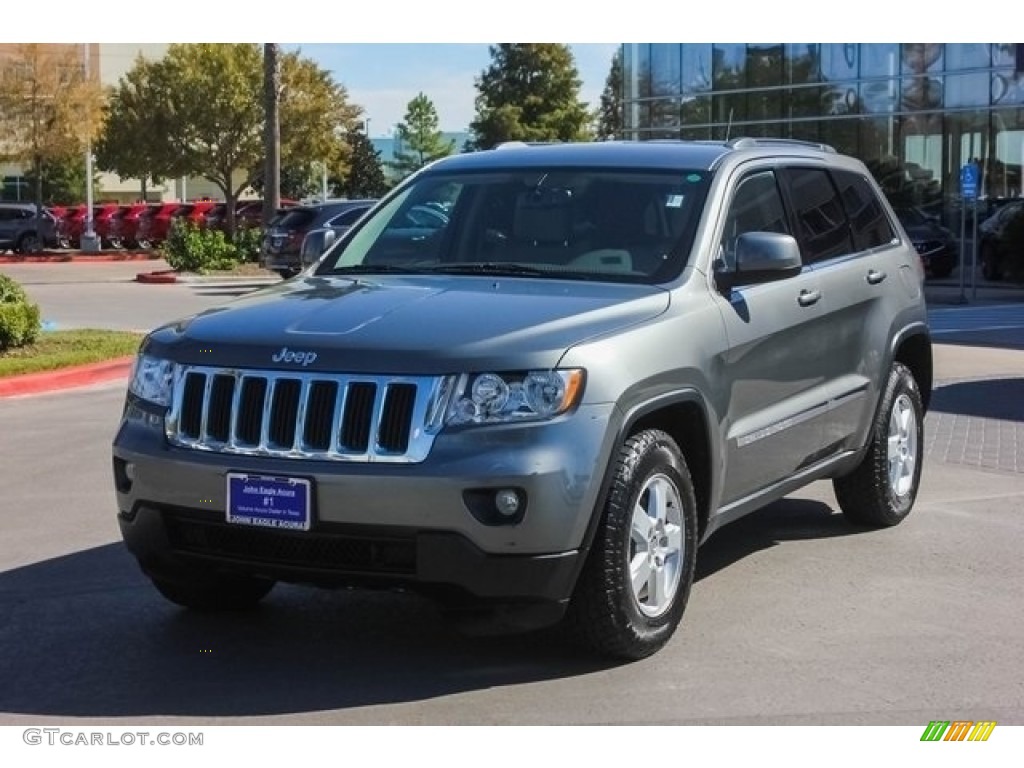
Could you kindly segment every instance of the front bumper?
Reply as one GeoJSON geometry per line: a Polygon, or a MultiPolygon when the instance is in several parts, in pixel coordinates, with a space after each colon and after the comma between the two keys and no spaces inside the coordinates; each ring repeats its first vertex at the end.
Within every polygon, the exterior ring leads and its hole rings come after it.
{"type": "Polygon", "coordinates": [[[115,484],[121,530],[128,547],[148,572],[175,571],[198,565],[266,575],[280,580],[329,584],[370,584],[456,587],[477,598],[565,601],[571,592],[614,433],[609,424],[615,410],[610,406],[588,406],[552,422],[469,429],[439,434],[427,459],[419,464],[391,465],[230,455],[177,448],[166,443],[161,417],[130,402],[113,446],[115,484]],[[308,478],[312,483],[312,526],[305,532],[269,530],[226,523],[227,472],[308,478]],[[511,525],[483,521],[472,511],[466,494],[511,487],[525,495],[526,512],[511,525]],[[132,464],[130,482],[124,469],[132,464]]]}

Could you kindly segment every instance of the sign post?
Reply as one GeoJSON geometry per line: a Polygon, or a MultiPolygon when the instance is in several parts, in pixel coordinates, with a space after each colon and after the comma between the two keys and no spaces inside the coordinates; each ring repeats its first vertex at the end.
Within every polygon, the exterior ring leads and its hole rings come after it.
{"type": "Polygon", "coordinates": [[[972,205],[972,226],[973,232],[971,250],[971,275],[973,296],[976,298],[977,219],[977,201],[980,178],[980,169],[975,163],[967,163],[962,166],[960,170],[961,214],[960,243],[960,277],[959,281],[960,289],[960,303],[966,303],[965,285],[967,260],[966,255],[966,214],[968,202],[972,205]]]}

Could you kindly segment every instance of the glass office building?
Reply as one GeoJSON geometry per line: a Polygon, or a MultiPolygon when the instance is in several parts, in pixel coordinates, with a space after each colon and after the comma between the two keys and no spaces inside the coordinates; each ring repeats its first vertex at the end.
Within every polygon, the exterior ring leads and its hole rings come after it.
{"type": "Polygon", "coordinates": [[[1021,196],[1024,149],[1024,44],[624,44],[623,49],[624,128],[626,138],[724,139],[741,136],[775,136],[823,142],[865,161],[892,199],[948,215],[958,204],[960,167],[974,160],[982,170],[981,196],[991,198],[1021,196]]]}

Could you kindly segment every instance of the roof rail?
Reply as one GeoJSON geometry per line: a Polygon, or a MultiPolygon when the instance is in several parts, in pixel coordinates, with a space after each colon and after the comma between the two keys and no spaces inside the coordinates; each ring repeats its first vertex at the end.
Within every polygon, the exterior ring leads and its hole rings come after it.
{"type": "Polygon", "coordinates": [[[558,141],[547,141],[527,142],[519,140],[511,140],[500,143],[493,148],[499,150],[504,149],[521,148],[539,146],[544,146],[561,144],[564,142],[558,141]]]}
{"type": "Polygon", "coordinates": [[[807,141],[795,139],[777,138],[743,137],[739,137],[726,142],[726,146],[735,149],[741,149],[768,146],[786,146],[808,148],[830,153],[836,153],[836,149],[832,146],[824,143],[807,141]]]}

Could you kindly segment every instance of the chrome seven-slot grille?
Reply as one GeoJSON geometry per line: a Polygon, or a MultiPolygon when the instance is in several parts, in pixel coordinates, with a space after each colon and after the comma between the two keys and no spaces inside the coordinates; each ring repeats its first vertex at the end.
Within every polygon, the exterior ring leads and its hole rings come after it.
{"type": "Polygon", "coordinates": [[[257,371],[188,366],[177,369],[170,413],[166,422],[168,439],[177,446],[235,454],[350,461],[412,463],[422,461],[430,450],[448,389],[447,378],[318,374],[283,371],[257,371]]]}

